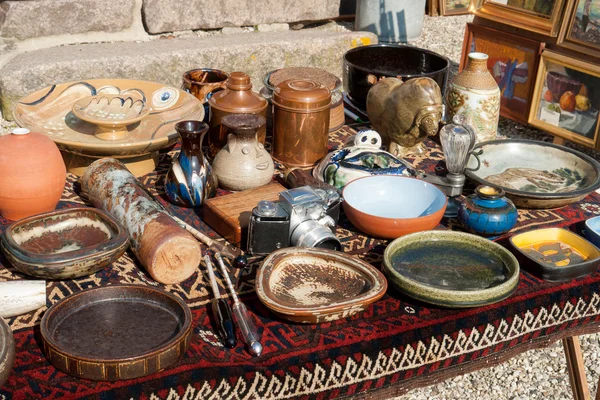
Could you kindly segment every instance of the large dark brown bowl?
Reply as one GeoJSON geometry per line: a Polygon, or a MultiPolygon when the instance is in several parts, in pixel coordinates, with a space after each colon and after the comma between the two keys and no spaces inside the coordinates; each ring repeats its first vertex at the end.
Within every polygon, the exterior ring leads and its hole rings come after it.
{"type": "Polygon", "coordinates": [[[383,77],[399,77],[405,80],[420,77],[428,77],[437,82],[444,96],[448,77],[450,63],[448,59],[438,54],[428,50],[409,46],[385,44],[374,45],[358,47],[347,51],[344,56],[344,67],[343,72],[344,90],[355,104],[364,109],[368,92],[373,84],[383,77]]]}
{"type": "Polygon", "coordinates": [[[164,369],[179,360],[185,353],[190,341],[192,329],[192,318],[190,309],[182,300],[171,294],[159,289],[136,285],[115,285],[84,290],[68,297],[50,307],[43,317],[40,325],[44,352],[51,363],[59,370],[81,378],[104,381],[111,381],[136,378],[154,373],[164,369]]]}
{"type": "Polygon", "coordinates": [[[36,215],[16,222],[8,227],[1,241],[1,246],[10,263],[18,270],[28,275],[44,279],[69,279],[90,275],[106,267],[123,255],[128,245],[128,237],[125,231],[111,216],[100,210],[93,208],[74,208],[36,215]]]}

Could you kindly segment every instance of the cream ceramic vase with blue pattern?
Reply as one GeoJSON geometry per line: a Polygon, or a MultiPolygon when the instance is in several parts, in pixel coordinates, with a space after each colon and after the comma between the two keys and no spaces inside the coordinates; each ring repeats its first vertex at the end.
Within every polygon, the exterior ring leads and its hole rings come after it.
{"type": "Polygon", "coordinates": [[[496,139],[501,101],[501,92],[495,80],[489,71],[487,65],[488,55],[483,53],[470,53],[467,65],[464,70],[455,76],[448,89],[447,98],[447,120],[451,121],[455,114],[463,114],[466,118],[466,123],[474,128],[477,136],[477,143],[496,139]]]}
{"type": "Polygon", "coordinates": [[[165,192],[170,202],[179,205],[191,207],[198,207],[207,199],[216,195],[217,179],[213,174],[210,166],[202,152],[202,141],[209,128],[207,124],[199,121],[183,121],[176,124],[175,128],[181,139],[181,149],[177,159],[173,163],[165,179],[165,192]]]}

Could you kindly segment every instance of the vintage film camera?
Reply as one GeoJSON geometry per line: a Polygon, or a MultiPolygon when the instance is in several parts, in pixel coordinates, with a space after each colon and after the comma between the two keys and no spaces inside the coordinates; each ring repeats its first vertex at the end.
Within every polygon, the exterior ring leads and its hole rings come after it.
{"type": "Polygon", "coordinates": [[[249,221],[248,242],[247,248],[249,253],[255,255],[266,255],[278,249],[292,246],[307,247],[317,247],[341,251],[341,244],[333,232],[339,216],[342,198],[335,190],[312,189],[309,185],[297,188],[291,189],[279,194],[279,200],[275,202],[269,201],[261,201],[253,210],[249,221]]]}

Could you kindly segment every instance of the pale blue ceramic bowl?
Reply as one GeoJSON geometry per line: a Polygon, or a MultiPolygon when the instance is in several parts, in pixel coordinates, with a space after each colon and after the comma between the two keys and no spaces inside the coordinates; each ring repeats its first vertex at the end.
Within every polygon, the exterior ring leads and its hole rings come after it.
{"type": "Polygon", "coordinates": [[[591,243],[600,248],[600,215],[589,219],[585,221],[586,228],[584,233],[586,237],[591,243]]]}

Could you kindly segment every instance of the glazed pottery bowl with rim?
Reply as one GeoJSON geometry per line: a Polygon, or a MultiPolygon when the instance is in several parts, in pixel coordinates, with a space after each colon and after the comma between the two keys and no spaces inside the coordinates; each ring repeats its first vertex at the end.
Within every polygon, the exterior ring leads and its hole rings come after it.
{"type": "Polygon", "coordinates": [[[256,293],[263,304],[280,317],[297,323],[320,323],[348,317],[362,311],[385,294],[388,284],[382,273],[368,263],[336,251],[314,248],[289,247],[272,252],[263,262],[257,273],[256,284],[256,293]]]}
{"type": "Polygon", "coordinates": [[[347,217],[354,226],[363,232],[376,237],[392,239],[411,233],[435,228],[443,217],[447,204],[448,199],[444,193],[434,185],[414,178],[391,175],[385,176],[379,175],[365,177],[354,180],[345,186],[342,192],[343,200],[343,208],[347,217]]]}
{"type": "Polygon", "coordinates": [[[11,373],[15,358],[15,344],[12,331],[6,322],[0,316],[0,390],[11,373]]]}
{"type": "Polygon", "coordinates": [[[52,305],[43,316],[40,325],[44,354],[57,369],[80,378],[102,381],[112,381],[137,378],[160,371],[179,360],[185,353],[190,343],[192,332],[192,314],[186,303],[178,297],[161,289],[140,285],[110,285],[83,290],[69,296],[52,305]]]}
{"type": "Polygon", "coordinates": [[[351,101],[364,110],[366,106],[367,93],[374,84],[383,77],[398,77],[405,81],[412,78],[423,77],[428,77],[434,80],[439,86],[444,97],[448,78],[450,62],[447,58],[431,51],[411,46],[387,44],[378,44],[358,47],[347,51],[344,55],[344,61],[343,75],[344,89],[351,101]]]}
{"type": "Polygon", "coordinates": [[[108,214],[96,208],[71,208],[37,215],[17,221],[7,228],[0,243],[9,262],[19,271],[25,274],[39,278],[56,280],[73,278],[90,275],[104,268],[121,257],[128,245],[128,237],[124,229],[108,214]]]}
{"type": "Polygon", "coordinates": [[[568,230],[559,228],[546,228],[526,232],[512,236],[510,242],[524,269],[546,281],[560,282],[577,278],[595,272],[600,264],[600,249],[580,236],[568,230]]]}
{"type": "Polygon", "coordinates": [[[585,231],[584,233],[586,237],[591,243],[600,248],[600,216],[596,216],[585,221],[585,231]]]}
{"type": "Polygon", "coordinates": [[[139,122],[149,114],[150,110],[145,101],[137,96],[133,96],[111,95],[105,94],[86,97],[75,102],[72,107],[73,114],[78,118],[87,122],[99,126],[94,135],[100,139],[109,140],[115,140],[124,139],[129,133],[127,126],[139,122]]]}
{"type": "MultiPolygon", "coordinates": [[[[475,171],[467,169],[465,175],[479,184],[501,187],[518,208],[540,208],[545,209],[561,207],[581,200],[600,187],[600,163],[587,155],[564,146],[539,141],[515,139],[507,139],[483,142],[475,146],[473,153],[480,152],[481,167],[475,171]]],[[[467,163],[467,168],[475,168],[479,162],[472,156],[467,163]]]]}
{"type": "Polygon", "coordinates": [[[415,299],[436,305],[455,308],[472,307],[490,304],[506,299],[517,288],[519,279],[519,264],[515,256],[499,244],[473,234],[444,230],[415,233],[398,238],[390,243],[385,250],[383,270],[392,286],[415,299]]]}

